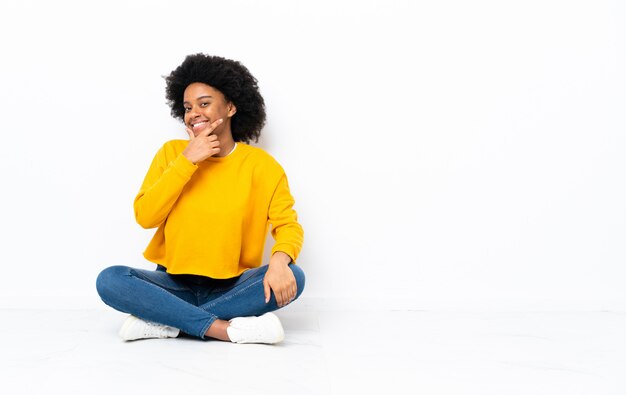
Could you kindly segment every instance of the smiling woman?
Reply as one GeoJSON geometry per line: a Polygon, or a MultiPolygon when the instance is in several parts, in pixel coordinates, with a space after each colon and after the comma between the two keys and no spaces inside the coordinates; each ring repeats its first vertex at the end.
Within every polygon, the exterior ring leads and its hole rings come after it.
{"type": "Polygon", "coordinates": [[[96,283],[99,294],[106,304],[130,315],[120,330],[120,335],[124,340],[177,337],[181,331],[192,336],[242,343],[278,343],[285,335],[279,319],[271,312],[289,304],[301,295],[305,282],[304,273],[295,263],[303,244],[303,231],[298,221],[285,172],[278,162],[263,150],[248,144],[251,139],[257,141],[265,121],[265,108],[256,80],[244,66],[235,61],[196,53],[190,56],[166,78],[166,95],[173,116],[184,122],[190,140],[172,140],[165,143],[155,156],[134,202],[135,218],[143,228],[158,228],[144,253],[144,257],[158,266],[153,272],[122,266],[109,267],[101,272],[96,283]],[[270,227],[275,241],[269,264],[261,266],[266,233],[270,227]]]}
{"type": "MultiPolygon", "coordinates": [[[[200,83],[210,88],[206,95],[211,96],[215,94],[231,105],[236,106],[237,117],[230,117],[232,135],[235,141],[250,142],[251,140],[258,141],[261,130],[264,126],[266,117],[264,101],[259,91],[257,81],[244,65],[238,62],[214,56],[206,56],[202,54],[189,55],[185,61],[166,78],[166,96],[173,117],[187,122],[186,115],[191,108],[192,103],[185,103],[186,99],[197,100],[199,97],[186,96],[186,90],[196,83],[200,83]]],[[[216,99],[215,95],[212,100],[216,99]]]]}
{"type": "MultiPolygon", "coordinates": [[[[185,124],[188,126],[187,131],[191,140],[195,140],[202,132],[212,128],[212,130],[208,136],[210,144],[210,153],[219,157],[232,153],[236,145],[231,133],[231,120],[236,111],[236,107],[233,103],[228,101],[221,92],[210,86],[200,82],[196,82],[189,85],[184,92],[185,124]]],[[[198,161],[189,157],[194,155],[191,151],[195,146],[191,145],[183,154],[195,163],[198,161]]],[[[206,159],[200,155],[199,160],[206,159]]]]}

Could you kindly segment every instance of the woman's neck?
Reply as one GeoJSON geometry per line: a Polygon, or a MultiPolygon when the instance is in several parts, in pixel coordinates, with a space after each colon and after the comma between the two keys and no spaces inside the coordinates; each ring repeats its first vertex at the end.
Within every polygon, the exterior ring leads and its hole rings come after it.
{"type": "Polygon", "coordinates": [[[220,147],[220,152],[214,156],[219,157],[224,157],[232,152],[236,145],[231,133],[223,133],[218,136],[218,140],[220,144],[219,149],[220,147]]]}

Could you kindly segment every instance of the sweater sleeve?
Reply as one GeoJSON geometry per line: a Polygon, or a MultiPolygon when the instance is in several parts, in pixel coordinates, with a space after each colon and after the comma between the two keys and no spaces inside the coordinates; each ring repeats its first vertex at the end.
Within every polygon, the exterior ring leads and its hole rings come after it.
{"type": "Polygon", "coordinates": [[[145,229],[157,227],[164,222],[183,189],[191,177],[198,167],[191,162],[181,153],[168,163],[166,152],[166,144],[156,154],[148,171],[141,187],[134,201],[134,210],[136,221],[145,229]]]}
{"type": "Polygon", "coordinates": [[[286,175],[282,174],[271,200],[269,210],[269,221],[272,227],[271,232],[275,242],[271,252],[273,254],[278,251],[282,251],[291,257],[294,264],[301,250],[303,242],[304,234],[302,226],[297,221],[297,214],[293,207],[295,202],[290,192],[286,175]]]}

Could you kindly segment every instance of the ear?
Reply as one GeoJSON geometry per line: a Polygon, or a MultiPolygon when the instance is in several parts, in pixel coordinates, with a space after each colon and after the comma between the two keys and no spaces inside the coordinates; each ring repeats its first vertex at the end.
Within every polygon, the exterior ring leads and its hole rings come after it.
{"type": "Polygon", "coordinates": [[[234,103],[230,102],[228,104],[228,117],[230,117],[234,116],[237,111],[237,109],[234,103]]]}

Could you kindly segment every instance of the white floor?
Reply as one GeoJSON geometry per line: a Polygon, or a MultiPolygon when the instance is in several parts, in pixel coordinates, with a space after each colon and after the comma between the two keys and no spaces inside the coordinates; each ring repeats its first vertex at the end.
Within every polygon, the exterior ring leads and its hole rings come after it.
{"type": "Polygon", "coordinates": [[[345,312],[285,310],[278,312],[286,331],[286,340],[278,346],[244,345],[189,339],[146,340],[124,343],[115,334],[125,315],[105,309],[73,311],[19,310],[0,310],[0,394],[219,394],[467,394],[568,394],[626,394],[626,313],[611,312],[493,313],[399,311],[345,312]]]}

